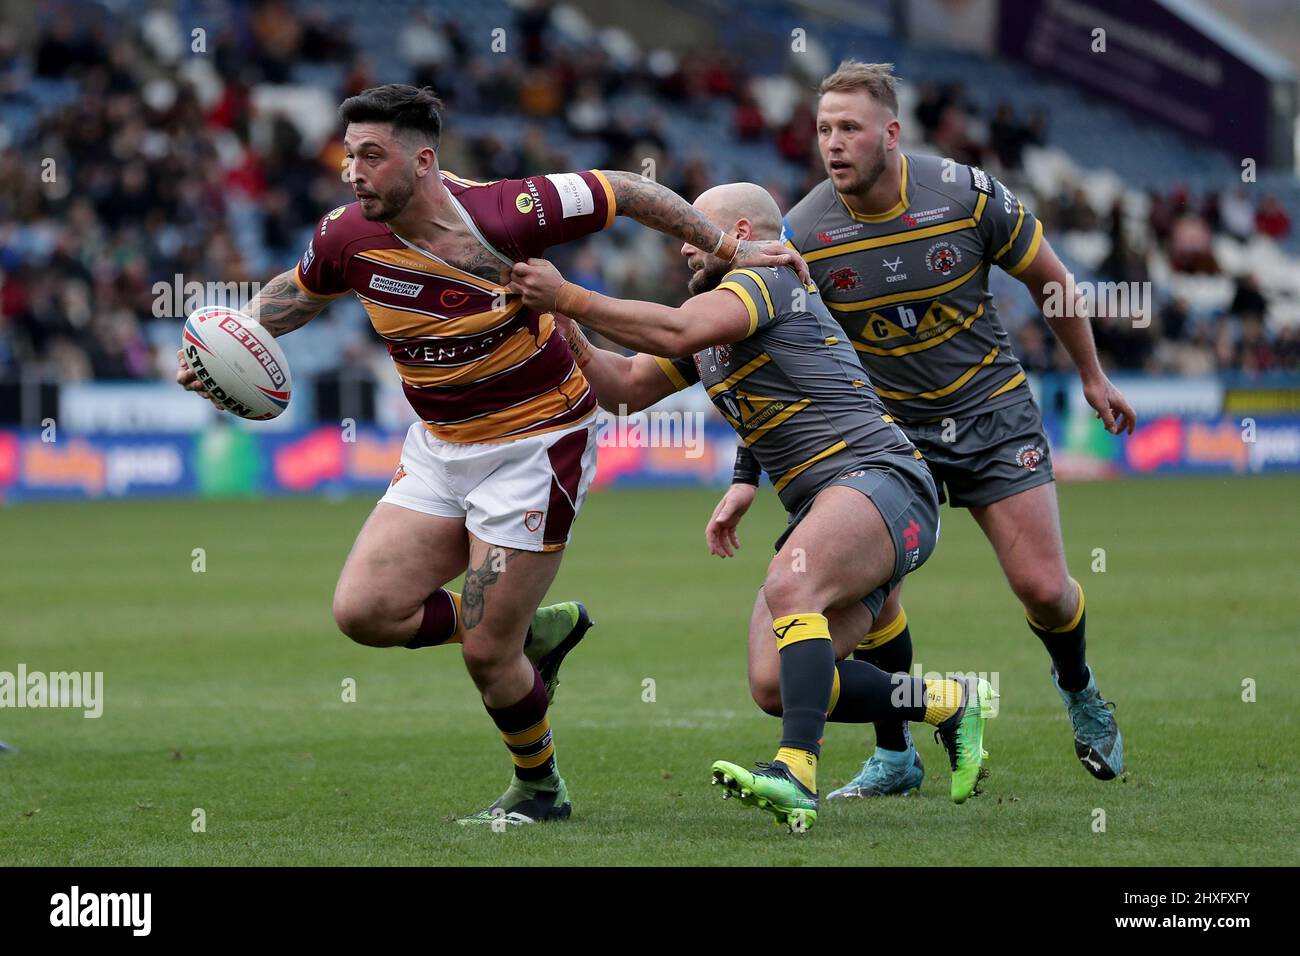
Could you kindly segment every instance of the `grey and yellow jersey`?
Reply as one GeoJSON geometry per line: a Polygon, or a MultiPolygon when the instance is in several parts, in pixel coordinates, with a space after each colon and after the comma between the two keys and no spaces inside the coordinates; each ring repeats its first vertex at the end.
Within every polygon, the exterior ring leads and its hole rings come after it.
{"type": "Polygon", "coordinates": [[[996,314],[988,288],[989,268],[996,264],[1015,276],[1033,261],[1042,240],[1042,225],[1005,186],[982,170],[936,157],[903,155],[900,198],[893,210],[870,216],[853,213],[828,180],[818,185],[785,216],[785,240],[802,254],[829,309],[848,337],[889,413],[905,423],[980,414],[1029,399],[1024,374],[996,314]]]}
{"type": "Polygon", "coordinates": [[[730,290],[743,301],[750,315],[749,336],[732,344],[712,346],[688,358],[658,360],[664,372],[679,391],[698,381],[704,385],[711,400],[769,476],[784,506],[792,513],[809,497],[849,469],[900,456],[912,460],[921,456],[886,413],[856,357],[814,286],[804,286],[791,268],[736,269],[725,275],[717,288],[730,290]]]}

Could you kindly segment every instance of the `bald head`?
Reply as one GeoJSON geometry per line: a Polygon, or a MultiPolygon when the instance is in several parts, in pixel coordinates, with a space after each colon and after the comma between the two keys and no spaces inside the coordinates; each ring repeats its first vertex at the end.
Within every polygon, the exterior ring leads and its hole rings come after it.
{"type": "Polygon", "coordinates": [[[742,182],[719,185],[705,191],[695,201],[694,206],[716,225],[725,230],[731,231],[741,219],[750,222],[750,239],[763,240],[779,240],[782,228],[782,216],[776,202],[767,190],[755,184],[742,182]]]}

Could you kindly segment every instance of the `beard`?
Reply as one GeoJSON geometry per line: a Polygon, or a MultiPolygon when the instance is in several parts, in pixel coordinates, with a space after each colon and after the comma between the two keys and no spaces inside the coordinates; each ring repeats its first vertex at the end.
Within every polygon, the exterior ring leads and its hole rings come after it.
{"type": "Polygon", "coordinates": [[[692,273],[688,281],[688,290],[691,296],[699,295],[713,290],[718,285],[722,278],[731,268],[731,264],[719,258],[708,255],[702,268],[692,273]]]}
{"type": "Polygon", "coordinates": [[[413,195],[415,186],[413,177],[394,185],[386,194],[375,193],[369,211],[365,205],[362,206],[362,215],[367,221],[387,222],[401,214],[413,195]]]}
{"type": "MultiPolygon", "coordinates": [[[[886,169],[886,152],[883,133],[877,150],[867,158],[865,168],[856,180],[847,185],[841,192],[853,195],[864,196],[874,187],[886,169]]],[[[827,174],[831,174],[828,167],[827,174]]]]}

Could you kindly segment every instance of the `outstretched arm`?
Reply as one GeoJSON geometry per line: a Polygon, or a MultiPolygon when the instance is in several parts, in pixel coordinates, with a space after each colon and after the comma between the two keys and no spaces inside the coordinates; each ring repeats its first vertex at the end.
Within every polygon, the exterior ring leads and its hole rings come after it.
{"type": "Polygon", "coordinates": [[[578,326],[562,314],[556,313],[556,324],[588,381],[601,407],[619,414],[625,414],[641,410],[655,403],[678,389],[652,356],[644,354],[625,356],[592,345],[578,326]]]}
{"type": "Polygon", "coordinates": [[[678,308],[637,300],[623,300],[601,295],[566,282],[552,264],[543,259],[531,259],[526,263],[515,263],[508,289],[520,294],[528,307],[545,312],[559,311],[626,347],[664,357],[683,357],[712,345],[736,342],[752,333],[755,323],[743,301],[730,291],[719,289],[693,297],[678,308]]]}
{"type": "Polygon", "coordinates": [[[806,284],[811,280],[808,268],[796,250],[775,240],[738,240],[726,234],[680,196],[668,188],[634,173],[623,171],[602,171],[614,194],[618,214],[631,218],[649,227],[672,236],[703,251],[712,253],[737,265],[763,267],[790,265],[799,273],[802,282],[806,284]],[[734,255],[730,243],[736,243],[734,255]]]}

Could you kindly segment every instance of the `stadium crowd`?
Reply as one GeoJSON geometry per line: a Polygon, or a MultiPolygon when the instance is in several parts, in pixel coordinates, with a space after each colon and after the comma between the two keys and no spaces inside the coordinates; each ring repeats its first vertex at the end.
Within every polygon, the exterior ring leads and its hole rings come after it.
{"type": "MultiPolygon", "coordinates": [[[[27,24],[0,24],[0,380],[26,372],[59,382],[168,377],[173,366],[176,317],[158,309],[157,281],[262,281],[296,260],[317,217],[352,197],[339,175],[340,147],[331,137],[317,148],[290,117],[258,118],[256,98],[264,87],[297,82],[304,63],[332,80],[335,101],[384,79],[346,25],[284,0],[231,9],[231,20],[197,55],[175,17],[159,10],[131,22],[78,14],[73,6],[52,6],[27,24]],[[215,96],[201,98],[181,66],[196,55],[208,56],[221,82],[215,96]]],[[[742,65],[725,54],[624,56],[599,48],[582,57],[556,55],[552,8],[544,3],[515,14],[522,56],[501,57],[476,49],[457,25],[421,15],[403,31],[396,49],[407,79],[436,89],[446,102],[448,129],[439,155],[443,167],[477,179],[493,179],[590,165],[641,170],[651,157],[660,180],[689,199],[714,183],[706,154],[673,151],[668,126],[671,115],[730,116],[720,135],[770,148],[787,174],[764,182],[786,209],[824,176],[815,147],[815,103],[810,90],[779,125],[770,122],[742,65]],[[491,117],[492,128],[457,133],[458,117],[491,117]],[[632,112],[612,106],[628,93],[647,99],[652,108],[632,112]]],[[[1099,212],[1080,188],[1028,198],[1051,235],[1100,231],[1111,243],[1099,272],[1116,281],[1144,281],[1150,254],[1162,254],[1177,273],[1218,274],[1212,239],[1287,236],[1292,225],[1278,201],[1240,188],[1200,198],[1179,187],[1150,197],[1143,237],[1131,239],[1122,202],[1099,212]]],[[[1128,319],[1097,319],[1097,344],[1109,368],[1190,373],[1300,369],[1300,328],[1275,328],[1257,278],[1241,273],[1229,307],[1207,315],[1176,295],[1158,300],[1143,329],[1128,319]]],[[[1042,114],[1020,116],[1005,102],[985,116],[966,102],[961,85],[921,83],[908,122],[927,142],[915,147],[983,165],[1023,192],[1018,175],[1025,150],[1047,141],[1050,120],[1042,114]]],[[[576,283],[630,297],[679,302],[685,288],[677,250],[645,230],[615,229],[612,235],[565,251],[562,266],[576,283]]],[[[1032,320],[1032,302],[1003,291],[998,303],[1022,360],[1030,370],[1069,369],[1045,324],[1032,320]]],[[[365,337],[359,325],[339,360],[362,360],[379,346],[365,337]]]]}

